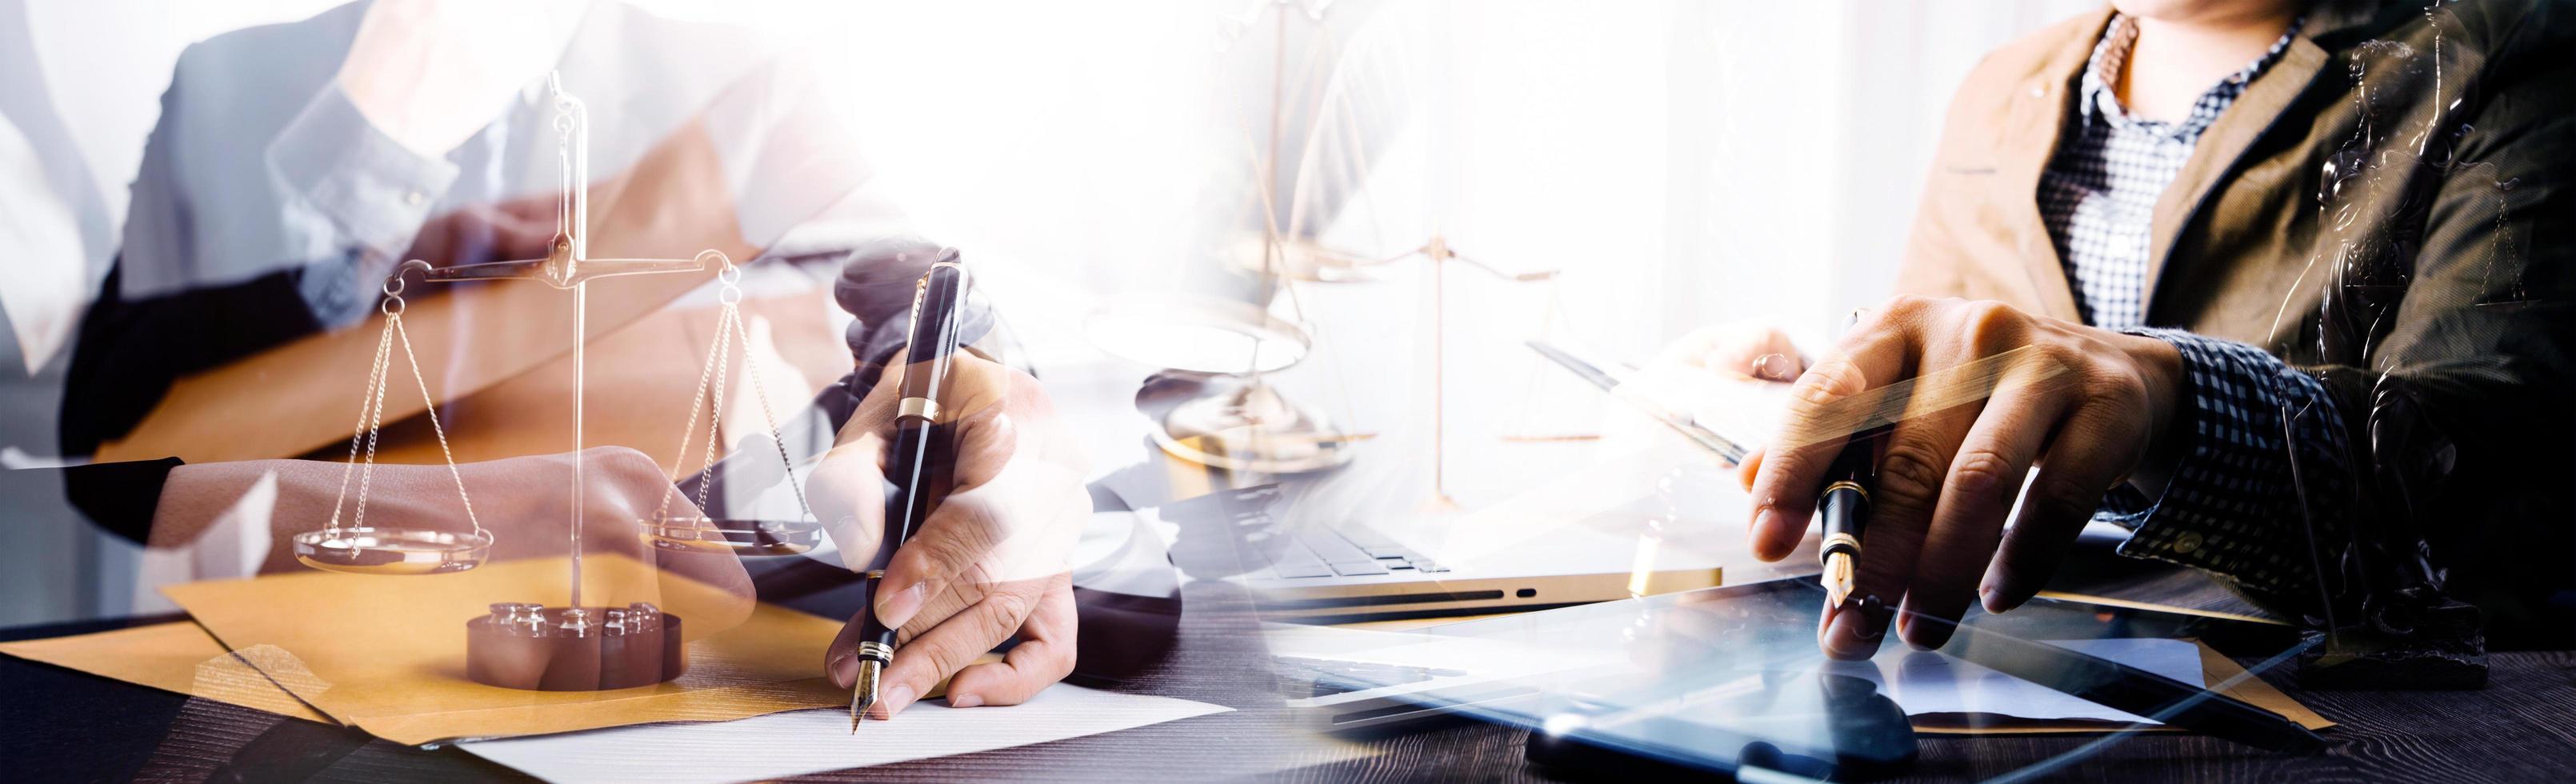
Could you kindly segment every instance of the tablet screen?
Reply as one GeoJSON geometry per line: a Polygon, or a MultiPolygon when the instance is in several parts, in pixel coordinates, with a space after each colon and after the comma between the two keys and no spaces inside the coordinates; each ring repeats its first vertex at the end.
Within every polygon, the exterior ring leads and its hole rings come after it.
{"type": "Polygon", "coordinates": [[[1910,715],[1992,720],[2067,722],[2070,727],[2118,730],[2156,727],[2160,716],[2140,715],[2075,696],[2101,675],[2100,661],[2119,662],[2128,678],[2141,671],[2204,688],[2197,639],[2215,640],[2242,656],[2276,653],[2297,641],[2287,626],[2041,597],[2003,616],[1972,609],[1948,644],[1927,652],[1891,640],[1869,661],[1837,661],[1822,656],[1814,639],[1824,592],[1810,579],[1785,579],[1443,625],[1420,631],[1426,637],[1475,639],[1491,650],[1514,650],[1537,661],[1564,661],[1566,666],[1405,695],[1408,701],[1579,740],[1586,744],[1709,770],[1731,771],[1744,764],[1823,778],[1902,768],[1915,753],[1910,715]],[[2034,650],[2037,664],[2064,678],[2036,676],[2040,683],[1988,668],[1981,661],[2029,674],[2034,650]]]}

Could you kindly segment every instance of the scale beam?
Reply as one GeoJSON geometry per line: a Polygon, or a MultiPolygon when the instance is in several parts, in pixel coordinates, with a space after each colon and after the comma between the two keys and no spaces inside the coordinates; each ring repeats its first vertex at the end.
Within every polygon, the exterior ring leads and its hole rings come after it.
{"type": "Polygon", "coordinates": [[[423,276],[426,282],[459,282],[481,280],[537,280],[559,289],[570,289],[592,279],[645,274],[700,272],[720,267],[725,263],[725,257],[720,251],[706,250],[689,259],[579,259],[571,255],[571,242],[559,238],[548,258],[492,262],[431,269],[423,276]]]}

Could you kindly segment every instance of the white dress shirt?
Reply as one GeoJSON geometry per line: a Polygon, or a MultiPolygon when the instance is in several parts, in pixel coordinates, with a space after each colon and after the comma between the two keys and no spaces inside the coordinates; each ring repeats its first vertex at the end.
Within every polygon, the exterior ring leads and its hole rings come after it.
{"type": "MultiPolygon", "coordinates": [[[[378,284],[429,219],[467,207],[560,190],[553,108],[540,73],[483,129],[441,157],[419,155],[369,123],[334,78],[369,5],[362,0],[301,21],[232,31],[192,46],[181,55],[136,180],[122,248],[122,295],[141,300],[301,268],[297,286],[317,321],[327,327],[355,322],[373,308],[378,284]]],[[[558,65],[565,87],[589,105],[592,171],[613,176],[674,130],[776,60],[759,39],[733,27],[672,21],[606,1],[594,5],[577,28],[558,65]]]]}

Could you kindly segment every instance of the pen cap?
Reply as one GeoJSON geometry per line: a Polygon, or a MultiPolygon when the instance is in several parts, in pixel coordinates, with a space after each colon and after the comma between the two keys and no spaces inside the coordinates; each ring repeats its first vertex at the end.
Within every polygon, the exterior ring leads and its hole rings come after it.
{"type": "Polygon", "coordinates": [[[905,369],[901,384],[903,396],[936,400],[943,379],[936,372],[916,374],[915,369],[929,367],[944,368],[945,360],[953,356],[961,343],[961,319],[970,280],[954,249],[944,249],[938,259],[920,280],[913,308],[909,341],[904,351],[905,369]]]}

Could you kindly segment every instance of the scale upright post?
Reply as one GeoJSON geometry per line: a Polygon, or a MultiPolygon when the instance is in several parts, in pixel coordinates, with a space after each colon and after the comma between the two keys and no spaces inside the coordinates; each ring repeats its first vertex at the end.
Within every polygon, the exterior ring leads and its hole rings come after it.
{"type": "Polygon", "coordinates": [[[579,99],[563,91],[558,73],[549,77],[557,109],[555,121],[564,173],[558,211],[558,229],[544,258],[433,268],[424,278],[432,283],[486,280],[535,280],[573,293],[572,357],[574,370],[572,440],[571,530],[568,535],[571,570],[570,608],[581,609],[581,580],[584,491],[582,468],[585,359],[587,282],[598,278],[633,275],[702,272],[726,263],[722,252],[708,249],[689,259],[595,259],[588,256],[586,241],[588,172],[586,107],[579,99]]]}

